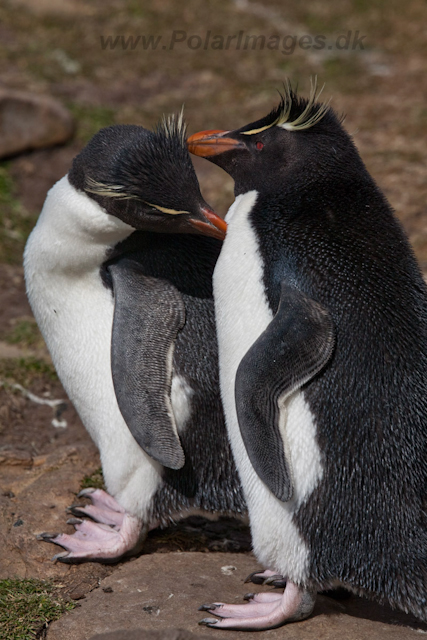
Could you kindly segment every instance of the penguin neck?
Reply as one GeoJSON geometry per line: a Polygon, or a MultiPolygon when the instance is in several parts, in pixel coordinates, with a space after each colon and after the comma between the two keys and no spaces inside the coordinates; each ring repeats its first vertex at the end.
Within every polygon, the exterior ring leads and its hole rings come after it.
{"type": "MultiPolygon", "coordinates": [[[[310,185],[298,190],[292,185],[284,185],[283,191],[268,189],[253,190],[237,197],[234,209],[253,192],[257,195],[246,215],[247,223],[256,239],[258,252],[263,262],[263,281],[269,305],[274,314],[277,310],[280,292],[280,283],[284,278],[290,284],[332,309],[337,317],[353,307],[341,302],[351,297],[360,302],[360,291],[363,287],[365,308],[371,313],[381,307],[384,316],[395,312],[397,306],[404,312],[405,307],[413,306],[416,290],[425,292],[425,284],[404,231],[385,198],[364,168],[362,173],[343,183],[331,176],[327,182],[314,188],[310,185]]],[[[230,223],[227,238],[232,231],[230,223]]]]}
{"type": "Polygon", "coordinates": [[[97,270],[105,260],[109,251],[118,243],[133,233],[134,229],[116,217],[108,214],[101,206],[83,192],[76,190],[65,176],[50,190],[38,222],[34,231],[34,242],[39,242],[44,266],[44,270],[51,270],[57,272],[64,272],[74,275],[97,270]]]}

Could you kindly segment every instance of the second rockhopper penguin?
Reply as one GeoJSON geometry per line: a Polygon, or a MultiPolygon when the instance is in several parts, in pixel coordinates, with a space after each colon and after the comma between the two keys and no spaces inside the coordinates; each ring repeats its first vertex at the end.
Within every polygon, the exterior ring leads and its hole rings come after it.
{"type": "Polygon", "coordinates": [[[309,100],[301,99],[287,86],[279,106],[264,118],[234,131],[204,131],[189,138],[189,150],[223,167],[235,180],[236,200],[227,214],[228,232],[213,277],[219,347],[221,388],[229,435],[249,509],[254,549],[257,558],[286,581],[285,592],[256,595],[248,605],[209,604],[202,607],[222,619],[208,618],[202,622],[216,628],[265,629],[307,617],[313,609],[316,592],[341,585],[355,592],[427,619],[427,289],[406,236],[386,200],[367,171],[351,139],[329,106],[316,102],[314,89],[309,100]]]}
{"type": "Polygon", "coordinates": [[[30,303],[64,387],[99,450],[107,491],[84,490],[92,504],[73,508],[74,535],[42,533],[40,539],[60,545],[65,550],[55,557],[64,562],[91,560],[115,561],[123,555],[138,552],[148,529],[198,510],[219,513],[240,513],[246,508],[228,443],[220,399],[212,285],[212,275],[227,225],[204,202],[185,142],[185,126],[182,117],[164,119],[155,131],[129,125],[110,127],[99,131],[74,161],[70,172],[52,188],[25,250],[25,277],[30,303]]]}

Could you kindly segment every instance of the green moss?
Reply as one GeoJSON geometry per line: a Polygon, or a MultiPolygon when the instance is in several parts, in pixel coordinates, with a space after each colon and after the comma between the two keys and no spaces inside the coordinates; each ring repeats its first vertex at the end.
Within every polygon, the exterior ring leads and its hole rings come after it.
{"type": "Polygon", "coordinates": [[[13,189],[13,184],[12,180],[7,172],[8,167],[8,163],[3,163],[0,167],[0,201],[4,204],[12,204],[14,201],[12,193],[13,189]]]}
{"type": "Polygon", "coordinates": [[[134,18],[146,18],[148,14],[147,7],[144,7],[139,0],[131,0],[127,2],[126,10],[127,9],[126,13],[130,16],[134,18]]]}
{"type": "Polygon", "coordinates": [[[3,339],[9,344],[16,344],[25,347],[39,347],[43,345],[43,339],[34,318],[24,318],[22,319],[17,319],[10,331],[4,334],[3,339]]]}
{"type": "Polygon", "coordinates": [[[64,612],[73,609],[75,604],[64,600],[59,594],[58,590],[51,583],[40,580],[30,579],[9,579],[0,581],[0,640],[31,640],[40,636],[41,631],[51,622],[58,619],[64,612]]]}
{"type": "Polygon", "coordinates": [[[105,489],[104,479],[103,477],[102,468],[99,468],[91,474],[85,476],[81,482],[80,489],[91,488],[105,489]]]}
{"type": "Polygon", "coordinates": [[[77,131],[76,135],[79,141],[86,144],[96,132],[101,128],[115,124],[115,113],[114,109],[105,107],[88,107],[75,103],[69,103],[68,107],[75,118],[77,122],[77,131]]]}
{"type": "Polygon", "coordinates": [[[57,375],[53,365],[36,358],[22,358],[14,359],[8,359],[0,360],[0,380],[4,380],[8,382],[15,382],[27,386],[37,378],[46,377],[52,380],[58,380],[57,375]]]}
{"type": "Polygon", "coordinates": [[[0,262],[15,263],[21,264],[22,260],[22,254],[26,240],[33,226],[33,221],[31,217],[14,195],[15,189],[13,181],[9,173],[9,163],[0,163],[0,262]]]}

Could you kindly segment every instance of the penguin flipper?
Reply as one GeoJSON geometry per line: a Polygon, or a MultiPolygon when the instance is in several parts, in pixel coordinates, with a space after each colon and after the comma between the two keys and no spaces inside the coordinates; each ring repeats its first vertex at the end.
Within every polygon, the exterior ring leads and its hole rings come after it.
{"type": "Polygon", "coordinates": [[[171,403],[172,359],[174,343],[178,332],[185,322],[185,308],[181,295],[173,285],[164,280],[145,276],[137,260],[129,258],[124,258],[107,267],[112,277],[115,302],[111,349],[112,376],[118,405],[125,421],[134,438],[146,453],[166,467],[178,469],[184,465],[185,457],[178,435],[171,403]]]}
{"type": "Polygon", "coordinates": [[[236,374],[235,393],[237,416],[242,437],[250,460],[257,474],[279,500],[288,501],[293,496],[292,474],[283,427],[280,420],[281,406],[286,398],[310,379],[323,368],[331,356],[334,344],[334,330],[331,318],[326,309],[283,281],[281,285],[280,303],[276,314],[267,328],[250,348],[241,361],[236,374]]]}

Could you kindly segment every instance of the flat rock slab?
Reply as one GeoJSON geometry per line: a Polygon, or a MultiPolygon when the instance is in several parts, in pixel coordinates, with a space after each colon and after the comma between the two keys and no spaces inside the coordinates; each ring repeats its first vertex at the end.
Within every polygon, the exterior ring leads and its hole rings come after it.
{"type": "Polygon", "coordinates": [[[190,632],[180,629],[171,629],[163,631],[146,631],[140,630],[128,631],[124,630],[110,633],[96,635],[90,640],[208,640],[210,636],[202,635],[204,636],[197,635],[197,636],[190,632]]]}
{"type": "Polygon", "coordinates": [[[198,621],[209,614],[196,611],[200,604],[221,600],[231,603],[241,603],[243,595],[248,591],[262,591],[266,588],[242,584],[245,577],[259,566],[251,554],[168,553],[142,556],[123,565],[100,583],[100,587],[88,594],[78,607],[50,626],[46,640],[153,640],[157,638],[179,640],[189,638],[221,638],[253,640],[263,637],[273,640],[387,640],[409,640],[421,637],[419,632],[427,632],[427,626],[419,623],[413,618],[352,596],[349,600],[337,601],[320,595],[313,616],[304,622],[291,624],[283,628],[267,631],[262,636],[257,632],[222,632],[198,626],[198,621]],[[108,634],[104,638],[98,634],[108,634]]]}
{"type": "Polygon", "coordinates": [[[51,146],[65,142],[70,139],[74,131],[74,122],[70,113],[56,100],[47,96],[4,89],[0,89],[0,157],[2,158],[28,150],[51,146]]]}

